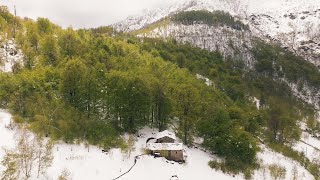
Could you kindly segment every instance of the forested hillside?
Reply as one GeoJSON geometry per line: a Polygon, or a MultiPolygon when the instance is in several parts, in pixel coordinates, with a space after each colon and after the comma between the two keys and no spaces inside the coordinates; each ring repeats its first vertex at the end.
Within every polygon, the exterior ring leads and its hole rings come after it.
{"type": "Polygon", "coordinates": [[[319,124],[315,120],[313,108],[295,97],[286,84],[275,81],[269,74],[274,74],[274,64],[278,63],[287,63],[287,56],[293,61],[287,65],[281,64],[286,75],[290,75],[290,80],[297,80],[300,75],[315,85],[319,85],[318,72],[307,66],[303,69],[294,65],[305,63],[291,54],[274,53],[277,49],[262,43],[255,52],[258,62],[256,67],[257,71],[246,71],[242,61],[230,59],[224,60],[220,52],[210,52],[171,40],[140,38],[118,33],[107,27],[103,28],[74,30],[71,28],[63,29],[44,18],[39,18],[35,21],[27,18],[22,19],[11,15],[5,7],[0,8],[0,19],[1,41],[13,39],[24,54],[23,61],[14,65],[12,73],[0,73],[0,98],[1,108],[10,109],[15,116],[15,121],[19,123],[27,123],[34,132],[56,140],[61,139],[68,143],[85,142],[108,149],[127,145],[120,136],[126,133],[134,133],[146,126],[157,128],[163,130],[172,126],[185,144],[192,145],[194,137],[201,137],[205,140],[202,145],[213,153],[225,158],[225,162],[210,162],[212,167],[220,166],[236,173],[243,172],[250,176],[251,171],[259,166],[256,157],[261,141],[303,164],[315,177],[319,177],[319,165],[309,161],[301,154],[291,149],[290,145],[300,139],[301,132],[299,121],[308,118],[309,128],[315,132],[319,130],[319,124]],[[207,77],[213,81],[213,85],[207,85],[196,77],[196,73],[207,77]],[[270,55],[274,55],[274,59],[276,63],[268,62],[270,55]],[[253,101],[254,97],[259,99],[258,108],[253,101]]]}
{"type": "Polygon", "coordinates": [[[237,20],[232,16],[230,14],[223,11],[219,11],[211,12],[205,10],[202,10],[198,11],[189,11],[181,12],[177,14],[173,15],[171,19],[176,22],[180,22],[186,25],[191,25],[195,23],[202,23],[210,25],[221,26],[225,26],[223,25],[229,26],[235,29],[240,30],[246,29],[246,30],[250,29],[248,25],[244,25],[241,21],[237,20]]]}

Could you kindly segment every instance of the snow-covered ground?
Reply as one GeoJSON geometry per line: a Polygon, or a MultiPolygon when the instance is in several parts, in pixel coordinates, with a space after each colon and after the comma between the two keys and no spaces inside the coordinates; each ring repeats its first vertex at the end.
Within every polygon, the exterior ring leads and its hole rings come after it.
{"type": "MultiPolygon", "coordinates": [[[[54,150],[54,159],[52,165],[47,171],[46,175],[38,179],[57,179],[63,170],[66,169],[70,172],[70,177],[75,180],[100,179],[114,179],[128,170],[134,163],[134,157],[143,153],[143,149],[146,145],[146,140],[150,137],[155,137],[156,132],[149,128],[145,128],[138,134],[142,135],[138,138],[137,137],[132,154],[123,153],[118,149],[113,149],[106,153],[102,153],[102,150],[93,146],[86,147],[83,145],[69,145],[62,143],[55,144],[54,150]]],[[[199,179],[203,180],[216,179],[222,180],[235,179],[243,179],[242,175],[235,176],[224,174],[220,171],[213,170],[208,165],[208,161],[217,158],[199,149],[184,147],[187,155],[187,160],[185,164],[180,164],[168,161],[163,158],[155,158],[148,155],[140,156],[136,164],[130,172],[119,179],[124,180],[172,180],[176,179],[183,180],[190,180],[199,179]]],[[[255,172],[253,178],[258,180],[263,179],[271,179],[267,167],[271,164],[279,164],[283,166],[287,169],[286,174],[286,179],[291,179],[293,167],[297,168],[299,179],[313,179],[311,175],[297,163],[285,157],[262,146],[263,151],[258,154],[258,158],[261,159],[263,166],[266,167],[255,172]]],[[[4,110],[0,110],[0,160],[4,154],[3,148],[12,148],[15,143],[14,139],[15,130],[10,130],[4,127],[11,122],[11,115],[4,110]]],[[[37,179],[34,174],[31,179],[37,179]]],[[[4,168],[0,166],[0,172],[4,168]]]]}
{"type": "Polygon", "coordinates": [[[284,179],[289,180],[293,179],[293,175],[295,170],[296,170],[296,175],[297,179],[305,180],[314,179],[312,175],[297,162],[292,160],[291,159],[284,156],[283,155],[271,150],[262,144],[260,147],[261,147],[262,151],[258,153],[258,157],[263,161],[263,165],[260,170],[255,172],[253,179],[272,179],[268,168],[269,165],[279,165],[285,168],[286,170],[286,175],[284,179]]]}
{"type": "MultiPolygon", "coordinates": [[[[125,172],[134,164],[134,156],[143,154],[143,149],[146,145],[146,141],[150,136],[154,136],[155,131],[145,127],[140,133],[142,137],[138,139],[135,144],[135,148],[130,155],[125,153],[122,153],[120,149],[113,149],[106,153],[102,153],[101,149],[93,146],[87,147],[83,145],[69,145],[62,143],[56,144],[53,150],[54,152],[54,159],[51,167],[47,171],[47,175],[39,178],[42,179],[57,179],[63,170],[66,169],[71,172],[71,177],[76,180],[99,179],[113,179],[125,172]]],[[[235,179],[231,175],[227,175],[217,171],[213,170],[208,166],[208,162],[212,159],[211,155],[198,149],[190,149],[185,147],[188,158],[186,164],[180,164],[168,161],[163,158],[155,158],[148,155],[140,156],[135,167],[127,174],[119,179],[128,180],[148,180],[146,179],[160,180],[171,179],[171,177],[176,175],[180,179],[185,180],[204,179],[235,179]]],[[[15,143],[14,137],[15,131],[4,128],[11,122],[11,115],[5,111],[1,110],[0,113],[0,135],[1,139],[0,144],[0,159],[2,159],[4,152],[3,148],[13,148],[15,143]]],[[[0,171],[4,168],[0,166],[0,171]]],[[[31,179],[36,179],[34,175],[31,179]]]]}
{"type": "MultiPolygon", "coordinates": [[[[320,162],[320,139],[313,136],[307,132],[305,131],[303,131],[301,137],[301,141],[297,142],[293,147],[293,149],[303,153],[310,161],[315,161],[320,162]]],[[[303,130],[307,129],[307,128],[306,124],[302,123],[301,124],[301,129],[303,130]]]]}
{"type": "MultiPolygon", "coordinates": [[[[5,127],[10,124],[11,119],[11,115],[5,111],[1,110],[0,111],[0,161],[1,161],[5,153],[4,150],[4,148],[9,149],[14,147],[14,131],[11,131],[5,127]]],[[[0,179],[1,177],[1,173],[3,170],[3,168],[0,164],[0,179]]]]}
{"type": "Polygon", "coordinates": [[[296,146],[293,146],[294,149],[300,152],[304,153],[304,154],[308,159],[312,161],[316,161],[316,160],[320,161],[320,140],[314,137],[313,137],[309,134],[305,132],[303,132],[302,136],[302,140],[303,142],[299,142],[294,145],[296,146]],[[306,143],[303,143],[304,141],[306,143]],[[311,144],[313,146],[310,146],[311,144]],[[310,145],[308,145],[309,143],[310,145]],[[314,148],[315,147],[317,148],[314,148]]]}
{"type": "MultiPolygon", "coordinates": [[[[57,144],[54,149],[54,156],[55,156],[52,167],[48,171],[49,177],[55,179],[64,168],[68,169],[71,173],[73,179],[113,179],[125,172],[134,164],[134,156],[143,154],[143,149],[146,145],[146,141],[152,131],[149,129],[145,129],[141,131],[144,136],[136,141],[135,145],[135,149],[130,155],[121,153],[121,150],[117,149],[113,149],[107,153],[102,153],[100,148],[90,146],[88,153],[88,149],[82,145],[75,145],[57,144]]],[[[175,175],[180,179],[210,179],[214,178],[223,179],[234,179],[232,176],[226,175],[221,172],[217,172],[211,169],[207,164],[211,158],[209,154],[196,149],[187,149],[188,159],[186,164],[180,164],[168,161],[163,158],[155,158],[148,155],[140,156],[136,164],[131,171],[119,179],[127,180],[131,180],[135,179],[139,180],[150,179],[158,180],[169,179],[175,175]]]]}

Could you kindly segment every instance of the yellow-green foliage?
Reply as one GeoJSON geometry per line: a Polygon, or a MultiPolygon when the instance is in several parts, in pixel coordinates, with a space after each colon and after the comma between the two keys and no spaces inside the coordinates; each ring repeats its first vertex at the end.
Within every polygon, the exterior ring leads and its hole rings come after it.
{"type": "Polygon", "coordinates": [[[24,123],[25,122],[24,118],[20,117],[22,116],[17,115],[13,116],[14,123],[15,122],[21,124],[19,123],[24,123]]]}
{"type": "Polygon", "coordinates": [[[144,154],[151,154],[152,152],[152,151],[146,148],[142,148],[142,152],[144,152],[144,154]]]}
{"type": "Polygon", "coordinates": [[[47,135],[49,133],[50,129],[50,123],[49,119],[45,116],[39,115],[35,115],[35,116],[32,123],[31,124],[30,128],[35,132],[38,134],[43,135],[47,135]]]}

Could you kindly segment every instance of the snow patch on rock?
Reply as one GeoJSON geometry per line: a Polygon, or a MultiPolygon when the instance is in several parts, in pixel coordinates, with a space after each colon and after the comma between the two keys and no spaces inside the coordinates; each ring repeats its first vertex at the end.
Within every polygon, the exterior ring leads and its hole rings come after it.
{"type": "MultiPolygon", "coordinates": [[[[4,42],[0,43],[0,71],[7,72],[12,72],[13,69],[12,69],[15,64],[17,63],[21,63],[23,58],[23,55],[21,50],[17,48],[17,46],[13,39],[9,40],[5,40],[4,42]]],[[[0,40],[2,40],[1,37],[0,40]]]]}
{"type": "Polygon", "coordinates": [[[204,81],[207,86],[213,86],[214,85],[212,81],[210,79],[199,74],[196,74],[196,78],[204,81]]]}
{"type": "Polygon", "coordinates": [[[189,43],[197,47],[210,51],[216,51],[221,52],[225,59],[232,57],[239,60],[243,60],[245,65],[250,68],[252,68],[254,64],[254,59],[253,55],[251,51],[252,47],[251,39],[252,39],[251,33],[248,31],[241,31],[225,26],[210,26],[206,24],[201,24],[187,25],[179,24],[171,22],[169,25],[158,27],[150,32],[138,35],[140,37],[165,38],[173,38],[182,43],[189,43]]]}
{"type": "Polygon", "coordinates": [[[286,83],[290,88],[292,92],[295,96],[299,98],[305,102],[315,107],[316,110],[320,111],[320,93],[319,89],[308,85],[306,83],[299,85],[295,83],[292,83],[283,78],[279,80],[282,81],[286,83]]]}

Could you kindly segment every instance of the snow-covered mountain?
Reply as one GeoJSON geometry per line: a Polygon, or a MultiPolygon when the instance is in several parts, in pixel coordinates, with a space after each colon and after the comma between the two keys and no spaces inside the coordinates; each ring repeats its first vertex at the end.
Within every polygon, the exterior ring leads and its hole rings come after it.
{"type": "MultiPolygon", "coordinates": [[[[173,2],[171,6],[150,11],[144,15],[135,17],[130,17],[112,26],[119,31],[132,32],[139,37],[150,37],[173,38],[183,43],[188,42],[198,47],[212,51],[218,50],[226,57],[231,56],[235,58],[244,60],[246,67],[252,68],[255,61],[252,52],[253,43],[252,39],[256,37],[267,42],[272,42],[280,44],[283,48],[287,49],[303,57],[308,61],[319,67],[320,63],[320,1],[316,0],[271,0],[267,1],[261,0],[182,0],[173,2]],[[249,26],[248,30],[243,29],[240,31],[227,26],[219,27],[198,23],[190,25],[185,25],[181,23],[176,23],[172,21],[161,23],[161,21],[165,21],[165,17],[171,16],[180,12],[193,10],[204,10],[211,11],[221,10],[229,13],[244,24],[249,26]]],[[[274,80],[284,82],[290,87],[294,95],[308,103],[314,105],[315,108],[320,109],[320,90],[305,83],[302,89],[297,89],[298,85],[290,82],[284,78],[274,80]]]]}
{"type": "Polygon", "coordinates": [[[141,16],[134,17],[130,17],[125,20],[113,25],[113,27],[119,31],[129,32],[143,28],[162,19],[163,18],[182,11],[201,10],[207,10],[209,11],[220,10],[228,12],[232,15],[238,17],[244,23],[249,25],[253,35],[257,36],[264,39],[279,42],[286,48],[295,52],[300,55],[304,56],[309,61],[316,65],[320,65],[320,33],[318,29],[320,29],[320,1],[314,0],[272,0],[268,1],[260,0],[181,0],[173,2],[171,6],[150,11],[141,16]]]}

